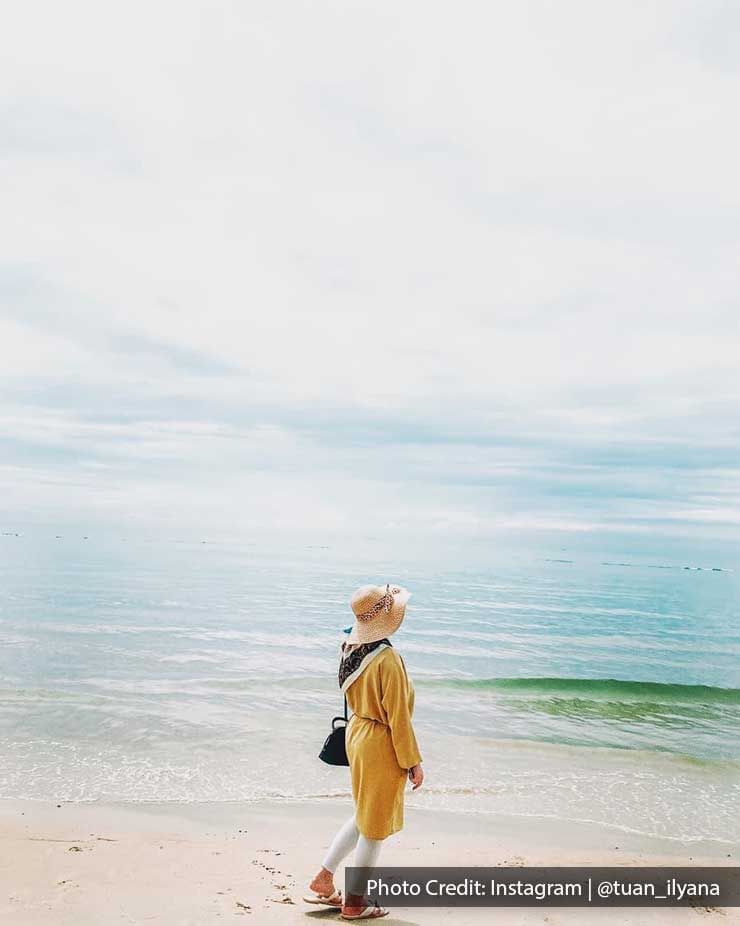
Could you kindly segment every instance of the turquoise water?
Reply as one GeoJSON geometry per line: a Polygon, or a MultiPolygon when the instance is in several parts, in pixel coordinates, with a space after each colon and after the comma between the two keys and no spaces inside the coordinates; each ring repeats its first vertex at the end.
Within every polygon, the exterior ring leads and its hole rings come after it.
{"type": "Polygon", "coordinates": [[[315,757],[340,702],[335,677],[339,630],[349,623],[348,597],[362,581],[400,581],[414,592],[404,626],[395,638],[417,686],[417,727],[428,772],[428,787],[413,801],[465,812],[507,812],[587,820],[682,839],[711,838],[740,842],[740,630],[737,574],[709,563],[638,560],[478,550],[465,568],[449,565],[446,554],[390,556],[375,542],[358,549],[297,546],[272,552],[253,545],[149,542],[120,538],[1,536],[0,540],[0,797],[78,800],[222,800],[330,798],[347,794],[346,771],[324,767],[315,757]]]}

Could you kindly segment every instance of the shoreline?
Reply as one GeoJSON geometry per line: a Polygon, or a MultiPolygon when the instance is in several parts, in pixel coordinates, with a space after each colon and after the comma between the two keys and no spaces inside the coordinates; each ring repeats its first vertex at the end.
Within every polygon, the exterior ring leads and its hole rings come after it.
{"type": "MultiPolygon", "coordinates": [[[[609,841],[633,846],[634,851],[647,851],[668,856],[696,855],[716,859],[729,853],[740,860],[740,840],[699,836],[685,837],[656,834],[614,823],[588,819],[564,818],[542,814],[505,813],[474,808],[433,808],[413,803],[415,796],[409,791],[406,796],[405,810],[407,823],[411,819],[425,821],[427,817],[444,818],[447,829],[471,833],[470,818],[474,818],[473,830],[503,829],[515,838],[522,831],[535,833],[554,829],[563,834],[563,844],[560,848],[587,846],[598,835],[609,841]]],[[[189,821],[193,825],[209,823],[209,827],[229,826],[225,819],[235,812],[243,815],[253,813],[258,820],[266,812],[278,819],[290,815],[292,807],[301,816],[322,818],[326,815],[333,817],[339,806],[350,812],[351,794],[271,798],[212,800],[133,800],[93,799],[83,800],[20,798],[0,798],[0,827],[17,810],[26,817],[33,819],[33,808],[43,808],[42,812],[70,808],[102,808],[120,824],[132,817],[139,823],[148,815],[189,821]]]]}
{"type": "MultiPolygon", "coordinates": [[[[740,793],[736,786],[740,764],[737,759],[707,760],[662,751],[593,746],[432,734],[422,726],[425,762],[435,773],[420,792],[407,794],[406,807],[415,813],[432,810],[471,818],[513,816],[527,820],[543,818],[557,825],[593,825],[624,839],[627,834],[644,839],[670,840],[677,845],[715,843],[719,847],[740,845],[740,793]]],[[[73,765],[68,759],[58,762],[50,776],[27,756],[12,773],[8,762],[3,791],[33,803],[102,804],[113,806],[208,806],[333,804],[351,799],[347,774],[314,761],[313,742],[303,739],[294,743],[295,757],[291,777],[286,777],[274,745],[264,764],[268,770],[260,775],[243,750],[231,757],[214,755],[194,764],[198,774],[190,776],[183,762],[172,771],[159,756],[154,776],[143,764],[127,763],[114,768],[112,757],[84,752],[73,765]]],[[[48,765],[52,755],[42,757],[48,765]]]]}
{"type": "MultiPolygon", "coordinates": [[[[308,923],[315,919],[339,922],[334,913],[303,905],[301,897],[335,831],[352,811],[349,800],[206,803],[197,804],[145,803],[54,802],[2,799],[0,805],[0,921],[20,926],[51,921],[60,926],[97,926],[104,921],[131,923],[202,924],[221,922],[235,916],[250,916],[252,922],[308,923]]],[[[602,825],[499,814],[473,814],[407,807],[406,828],[385,845],[380,863],[390,865],[736,865],[740,859],[740,847],[705,840],[693,843],[620,832],[602,825]]],[[[696,923],[698,908],[615,908],[611,909],[501,908],[495,911],[496,922],[516,924],[590,924],[597,920],[621,925],[696,923]]],[[[491,909],[401,909],[384,920],[385,924],[482,923],[491,920],[491,909]]],[[[714,911],[726,923],[740,923],[740,909],[714,911]]]]}

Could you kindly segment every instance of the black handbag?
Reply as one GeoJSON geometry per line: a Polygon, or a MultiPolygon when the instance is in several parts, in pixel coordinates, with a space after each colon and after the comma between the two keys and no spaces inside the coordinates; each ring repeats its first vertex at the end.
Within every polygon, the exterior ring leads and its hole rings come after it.
{"type": "Polygon", "coordinates": [[[345,696],[344,701],[344,715],[339,717],[334,717],[332,721],[332,729],[325,741],[318,757],[324,762],[330,765],[339,766],[349,766],[349,761],[347,757],[345,739],[346,726],[348,721],[347,710],[347,701],[345,696]],[[341,726],[337,726],[338,722],[343,722],[341,726]]]}

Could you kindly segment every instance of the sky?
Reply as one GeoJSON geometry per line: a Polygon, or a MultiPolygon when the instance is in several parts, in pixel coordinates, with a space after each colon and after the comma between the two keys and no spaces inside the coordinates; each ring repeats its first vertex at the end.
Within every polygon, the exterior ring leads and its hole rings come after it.
{"type": "Polygon", "coordinates": [[[732,43],[740,25],[738,7],[718,0],[407,3],[365,2],[49,2],[28,1],[7,11],[0,37],[0,518],[3,529],[125,529],[166,533],[454,537],[548,536],[564,546],[610,532],[623,544],[720,543],[733,550],[740,526],[740,290],[738,283],[740,180],[740,60],[732,43]]]}

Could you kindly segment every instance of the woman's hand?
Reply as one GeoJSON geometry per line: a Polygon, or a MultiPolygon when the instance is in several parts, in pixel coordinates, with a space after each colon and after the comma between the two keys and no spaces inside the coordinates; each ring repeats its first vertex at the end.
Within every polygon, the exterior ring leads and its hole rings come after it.
{"type": "Polygon", "coordinates": [[[412,784],[412,790],[416,790],[421,787],[424,779],[424,773],[421,764],[417,764],[408,770],[408,776],[409,780],[412,784]]]}

